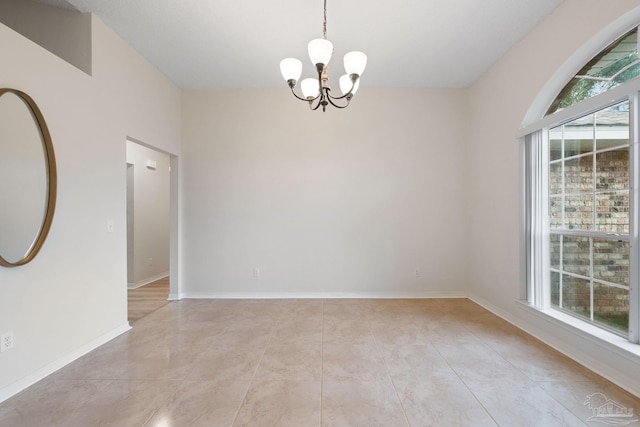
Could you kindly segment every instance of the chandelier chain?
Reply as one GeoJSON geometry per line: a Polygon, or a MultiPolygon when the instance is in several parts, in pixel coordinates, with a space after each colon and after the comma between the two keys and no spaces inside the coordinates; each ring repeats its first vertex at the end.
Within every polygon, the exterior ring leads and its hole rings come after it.
{"type": "Polygon", "coordinates": [[[327,38],[327,34],[326,36],[327,30],[327,13],[326,0],[324,0],[324,12],[323,31],[323,36],[326,41],[327,38]]]}

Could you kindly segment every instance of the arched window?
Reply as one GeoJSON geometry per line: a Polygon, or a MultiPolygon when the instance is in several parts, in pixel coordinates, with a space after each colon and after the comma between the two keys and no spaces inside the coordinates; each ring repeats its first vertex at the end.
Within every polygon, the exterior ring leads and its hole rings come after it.
{"type": "Polygon", "coordinates": [[[636,27],[612,43],[581,68],[555,98],[537,129],[524,137],[525,167],[525,229],[527,292],[529,303],[544,310],[554,310],[624,337],[638,344],[640,324],[640,297],[639,286],[640,256],[638,245],[640,206],[632,188],[640,188],[640,154],[632,143],[639,133],[635,123],[640,123],[640,63],[638,57],[638,32],[636,27]]]}
{"type": "Polygon", "coordinates": [[[638,57],[638,33],[636,28],[621,37],[597,55],[582,68],[567,84],[558,95],[551,105],[546,114],[549,115],[607,91],[628,81],[640,77],[640,61],[638,57]]]}

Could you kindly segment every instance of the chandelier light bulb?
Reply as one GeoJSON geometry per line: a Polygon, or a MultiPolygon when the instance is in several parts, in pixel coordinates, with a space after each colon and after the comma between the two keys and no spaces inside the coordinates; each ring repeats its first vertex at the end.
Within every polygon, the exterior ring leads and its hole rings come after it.
{"type": "Polygon", "coordinates": [[[308,99],[311,98],[316,98],[319,94],[319,83],[318,79],[311,78],[307,78],[302,81],[300,86],[304,97],[308,99]]]}
{"type": "Polygon", "coordinates": [[[302,63],[300,60],[293,58],[285,58],[280,63],[280,69],[283,77],[287,82],[291,80],[298,81],[301,75],[302,71],[302,63]]]}
{"type": "Polygon", "coordinates": [[[345,95],[351,90],[351,95],[354,95],[357,91],[359,86],[360,80],[360,79],[356,80],[355,85],[353,85],[352,81],[350,75],[348,74],[344,74],[346,75],[341,76],[339,80],[339,84],[342,94],[345,95]]]}
{"type": "Polygon", "coordinates": [[[358,76],[362,75],[367,63],[367,56],[363,52],[357,51],[353,51],[348,53],[344,56],[344,64],[345,70],[347,74],[357,74],[358,76]]]}
{"type": "Polygon", "coordinates": [[[329,41],[325,39],[315,39],[308,43],[308,49],[309,55],[311,62],[315,65],[319,64],[328,65],[332,55],[333,51],[333,44],[329,41]]]}

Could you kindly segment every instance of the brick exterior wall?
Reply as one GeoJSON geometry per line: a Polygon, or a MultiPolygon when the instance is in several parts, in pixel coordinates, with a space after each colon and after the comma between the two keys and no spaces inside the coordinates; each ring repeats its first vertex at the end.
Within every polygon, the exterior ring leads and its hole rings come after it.
{"type": "MultiPolygon", "coordinates": [[[[564,173],[565,183],[565,199],[565,228],[623,234],[629,234],[629,152],[626,148],[596,154],[595,196],[594,194],[593,155],[566,160],[564,173]]],[[[573,236],[563,236],[563,266],[565,271],[589,277],[593,268],[593,278],[621,285],[629,286],[629,242],[573,236]],[[593,266],[590,265],[590,248],[593,244],[593,266]]],[[[627,290],[607,285],[594,283],[593,295],[595,320],[626,330],[629,308],[629,294],[627,290]]],[[[562,300],[563,308],[589,317],[591,296],[589,281],[564,275],[562,300]]],[[[562,229],[562,197],[555,196],[562,193],[562,175],[561,162],[550,164],[549,184],[550,190],[550,224],[552,229],[562,229]]],[[[551,267],[558,269],[560,261],[560,236],[552,234],[550,249],[551,267]]],[[[559,305],[559,274],[552,272],[552,303],[559,305]]]]}

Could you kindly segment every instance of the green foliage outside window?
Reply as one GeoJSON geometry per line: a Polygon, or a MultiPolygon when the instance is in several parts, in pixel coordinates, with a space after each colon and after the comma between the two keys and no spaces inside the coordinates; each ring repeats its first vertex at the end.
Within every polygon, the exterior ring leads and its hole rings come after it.
{"type": "Polygon", "coordinates": [[[640,77],[640,63],[637,50],[637,28],[619,39],[587,63],[569,82],[558,95],[547,111],[547,115],[571,106],[584,100],[605,92],[628,81],[640,77]]]}

